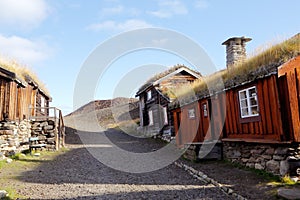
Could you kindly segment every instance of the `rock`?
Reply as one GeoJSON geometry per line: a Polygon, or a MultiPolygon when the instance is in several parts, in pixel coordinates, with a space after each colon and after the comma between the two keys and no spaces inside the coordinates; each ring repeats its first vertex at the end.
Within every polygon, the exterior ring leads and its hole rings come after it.
{"type": "Polygon", "coordinates": [[[288,174],[289,170],[289,164],[287,160],[283,160],[285,161],[280,161],[280,175],[283,176],[287,174],[288,174]]]}
{"type": "Polygon", "coordinates": [[[274,160],[271,160],[267,162],[266,165],[266,169],[269,171],[277,173],[276,172],[278,173],[280,170],[280,166],[279,162],[274,160]]]}
{"type": "Polygon", "coordinates": [[[0,190],[0,199],[2,199],[8,196],[8,193],[4,190],[0,190]]]}
{"type": "Polygon", "coordinates": [[[234,150],[230,152],[230,154],[229,152],[227,156],[230,158],[238,158],[242,155],[241,154],[238,150],[234,150]]]}
{"type": "Polygon", "coordinates": [[[265,153],[267,155],[273,155],[275,150],[272,148],[270,148],[266,150],[265,153]]]}
{"type": "Polygon", "coordinates": [[[35,153],[33,155],[36,157],[38,157],[42,154],[38,153],[35,153]]]}
{"type": "Polygon", "coordinates": [[[288,149],[286,148],[285,148],[280,147],[276,149],[274,153],[276,155],[283,155],[283,156],[287,154],[288,149]]]}
{"type": "Polygon", "coordinates": [[[284,160],[286,158],[284,156],[276,155],[274,155],[273,158],[274,160],[279,161],[284,160]]]}
{"type": "Polygon", "coordinates": [[[263,151],[263,149],[254,149],[249,152],[252,154],[257,155],[261,155],[263,151]]]}
{"type": "Polygon", "coordinates": [[[11,158],[7,158],[6,161],[6,163],[11,163],[13,160],[11,158]]]}
{"type": "Polygon", "coordinates": [[[261,164],[257,163],[255,163],[255,169],[263,170],[264,168],[261,164]]]}
{"type": "Polygon", "coordinates": [[[300,189],[294,188],[290,189],[284,188],[279,188],[277,191],[278,196],[285,199],[292,200],[300,199],[300,189]]]}

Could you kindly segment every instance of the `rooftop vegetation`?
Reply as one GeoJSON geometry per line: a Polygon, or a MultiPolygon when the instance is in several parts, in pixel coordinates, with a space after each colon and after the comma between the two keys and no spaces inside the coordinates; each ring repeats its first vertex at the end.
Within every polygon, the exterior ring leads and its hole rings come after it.
{"type": "Polygon", "coordinates": [[[251,57],[244,62],[232,67],[230,70],[227,69],[219,71],[211,75],[207,76],[202,79],[196,80],[195,82],[183,85],[179,88],[174,88],[168,91],[165,91],[165,93],[172,98],[177,98],[177,100],[187,99],[191,97],[192,94],[195,94],[199,98],[209,94],[207,88],[207,84],[214,86],[216,92],[223,87],[228,88],[233,87],[241,84],[245,82],[251,81],[257,78],[265,76],[273,72],[277,72],[277,68],[289,60],[299,55],[300,55],[300,33],[289,39],[272,46],[262,52],[251,57]]]}
{"type": "Polygon", "coordinates": [[[147,79],[146,83],[139,88],[139,91],[143,91],[144,90],[151,85],[156,81],[166,76],[171,73],[172,73],[181,68],[185,68],[190,70],[191,71],[192,71],[197,74],[199,74],[200,77],[202,75],[198,72],[193,70],[182,64],[178,64],[165,71],[161,73],[159,73],[152,77],[148,80],[147,79]]]}
{"type": "Polygon", "coordinates": [[[49,91],[47,89],[45,85],[38,77],[35,73],[26,66],[19,63],[16,60],[8,59],[5,58],[0,56],[0,67],[8,71],[15,73],[16,77],[22,81],[23,82],[25,82],[28,78],[36,84],[38,85],[39,89],[46,93],[48,95],[49,95],[49,91]]]}

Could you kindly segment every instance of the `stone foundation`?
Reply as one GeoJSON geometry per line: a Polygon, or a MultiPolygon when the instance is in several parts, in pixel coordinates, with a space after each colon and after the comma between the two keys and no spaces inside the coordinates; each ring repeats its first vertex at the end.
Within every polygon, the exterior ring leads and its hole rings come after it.
{"type": "Polygon", "coordinates": [[[55,124],[53,120],[41,121],[32,121],[24,120],[20,122],[11,121],[5,122],[0,122],[0,160],[6,156],[14,155],[15,154],[29,149],[29,137],[38,137],[41,144],[46,144],[46,148],[56,150],[56,141],[57,129],[55,124]]]}
{"type": "Polygon", "coordinates": [[[238,163],[247,167],[263,170],[270,172],[274,174],[283,176],[288,174],[291,175],[300,175],[300,144],[267,144],[255,143],[237,142],[233,142],[223,141],[223,150],[224,158],[234,163],[238,163]]]}
{"type": "Polygon", "coordinates": [[[185,146],[186,150],[183,156],[185,158],[189,160],[196,161],[202,160],[202,159],[206,160],[213,159],[221,160],[223,156],[222,149],[222,143],[218,141],[209,141],[211,142],[196,143],[186,144],[185,146]]]}

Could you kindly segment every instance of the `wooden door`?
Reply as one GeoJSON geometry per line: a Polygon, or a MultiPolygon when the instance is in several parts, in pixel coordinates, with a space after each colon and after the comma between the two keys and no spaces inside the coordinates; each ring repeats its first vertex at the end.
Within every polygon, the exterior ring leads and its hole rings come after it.
{"type": "Polygon", "coordinates": [[[201,113],[200,117],[201,123],[200,130],[202,134],[200,134],[201,136],[201,141],[213,139],[211,138],[210,121],[209,105],[209,101],[208,100],[204,100],[200,102],[200,113],[201,113]]]}

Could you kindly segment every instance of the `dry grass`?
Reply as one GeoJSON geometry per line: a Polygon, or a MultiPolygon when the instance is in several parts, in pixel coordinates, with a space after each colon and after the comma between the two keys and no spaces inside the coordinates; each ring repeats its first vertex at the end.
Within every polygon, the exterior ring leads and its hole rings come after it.
{"type": "Polygon", "coordinates": [[[253,78],[252,73],[260,70],[261,75],[265,75],[262,73],[268,73],[267,68],[271,67],[272,68],[277,67],[300,54],[300,33],[293,37],[278,44],[272,46],[257,54],[248,59],[243,63],[233,66],[234,69],[228,70],[223,70],[215,73],[209,76],[205,77],[201,80],[198,80],[191,84],[185,84],[178,88],[171,89],[170,91],[165,92],[165,94],[170,95],[174,98],[179,99],[177,100],[189,98],[191,95],[196,93],[198,97],[203,93],[207,94],[207,84],[214,86],[216,91],[219,89],[222,89],[223,82],[226,87],[230,81],[234,80],[236,84],[240,84],[243,82],[249,81],[250,78],[253,78]],[[219,81],[222,80],[222,82],[219,81]]]}
{"type": "Polygon", "coordinates": [[[181,68],[186,68],[201,76],[202,75],[198,72],[193,70],[182,64],[178,64],[165,71],[161,73],[159,73],[152,77],[148,80],[147,79],[146,83],[139,88],[139,91],[141,91],[145,89],[150,85],[156,81],[160,79],[177,70],[181,68]]]}
{"type": "Polygon", "coordinates": [[[3,58],[5,57],[0,56],[0,67],[16,74],[17,78],[21,79],[24,82],[28,76],[38,85],[40,89],[48,95],[49,95],[49,92],[45,85],[38,77],[35,73],[26,66],[19,63],[15,60],[9,59],[3,58]]]}

